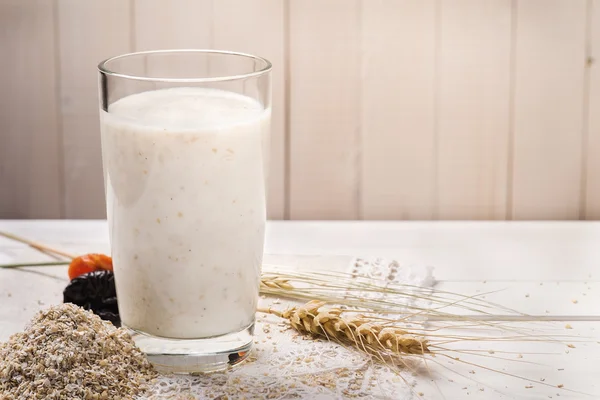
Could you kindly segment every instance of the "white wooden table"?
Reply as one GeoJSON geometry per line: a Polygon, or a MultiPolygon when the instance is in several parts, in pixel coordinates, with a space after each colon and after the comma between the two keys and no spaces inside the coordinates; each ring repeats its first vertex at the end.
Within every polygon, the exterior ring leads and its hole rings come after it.
{"type": "MultiPolygon", "coordinates": [[[[533,376],[537,381],[551,382],[591,395],[584,395],[511,378],[495,373],[478,373],[477,382],[455,376],[446,371],[436,379],[437,387],[425,382],[417,388],[431,398],[463,399],[467,398],[484,399],[600,399],[600,233],[600,223],[589,222],[312,222],[281,221],[268,223],[266,253],[276,258],[300,265],[318,261],[326,265],[345,255],[393,258],[404,264],[433,266],[438,288],[465,294],[502,290],[486,298],[526,313],[559,320],[548,325],[554,334],[562,334],[567,323],[574,328],[563,333],[585,337],[585,343],[577,344],[576,349],[562,349],[551,357],[544,355],[526,359],[544,365],[506,363],[490,360],[498,370],[506,367],[506,372],[533,376]]],[[[60,301],[60,293],[66,282],[66,266],[0,271],[0,340],[21,329],[34,312],[50,303],[60,301]]],[[[9,221],[0,221],[0,229],[76,253],[99,252],[109,253],[107,226],[105,221],[9,221]]],[[[46,256],[16,242],[0,238],[0,263],[48,260],[46,256]]]]}

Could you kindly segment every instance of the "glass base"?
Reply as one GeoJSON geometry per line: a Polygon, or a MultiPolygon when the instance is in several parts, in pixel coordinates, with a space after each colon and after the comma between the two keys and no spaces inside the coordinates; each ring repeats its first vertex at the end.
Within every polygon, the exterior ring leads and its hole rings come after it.
{"type": "Polygon", "coordinates": [[[148,358],[158,372],[163,373],[188,374],[208,373],[224,370],[243,361],[248,355],[252,347],[254,328],[254,322],[250,326],[238,332],[204,339],[172,339],[154,336],[134,330],[125,326],[129,331],[135,343],[148,358]]]}

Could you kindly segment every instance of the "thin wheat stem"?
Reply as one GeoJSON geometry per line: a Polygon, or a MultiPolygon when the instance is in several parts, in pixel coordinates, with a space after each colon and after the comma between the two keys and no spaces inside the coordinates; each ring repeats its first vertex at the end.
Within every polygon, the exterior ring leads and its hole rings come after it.
{"type": "Polygon", "coordinates": [[[67,265],[70,263],[66,261],[57,261],[56,262],[52,262],[30,263],[24,263],[6,264],[0,265],[0,268],[4,268],[8,269],[13,268],[32,267],[43,266],[52,266],[67,265]]]}
{"type": "Polygon", "coordinates": [[[48,252],[65,257],[71,259],[75,258],[76,256],[67,252],[47,246],[47,245],[32,241],[13,234],[11,233],[0,231],[0,235],[5,237],[28,245],[31,247],[44,252],[48,252]]]}

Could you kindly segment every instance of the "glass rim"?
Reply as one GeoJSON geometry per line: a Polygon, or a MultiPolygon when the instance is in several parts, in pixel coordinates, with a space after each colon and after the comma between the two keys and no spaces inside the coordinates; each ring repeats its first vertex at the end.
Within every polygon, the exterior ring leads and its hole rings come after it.
{"type": "Polygon", "coordinates": [[[271,62],[262,57],[246,53],[223,50],[201,49],[173,49],[169,50],[153,50],[127,53],[108,58],[100,62],[97,67],[100,73],[116,77],[142,81],[183,83],[185,82],[194,83],[217,82],[237,80],[261,76],[271,71],[272,67],[271,62]],[[265,65],[259,70],[241,74],[210,77],[184,78],[154,77],[123,73],[111,70],[107,68],[107,64],[113,61],[139,55],[166,54],[175,54],[178,53],[193,53],[216,54],[248,58],[262,62],[265,65]]]}

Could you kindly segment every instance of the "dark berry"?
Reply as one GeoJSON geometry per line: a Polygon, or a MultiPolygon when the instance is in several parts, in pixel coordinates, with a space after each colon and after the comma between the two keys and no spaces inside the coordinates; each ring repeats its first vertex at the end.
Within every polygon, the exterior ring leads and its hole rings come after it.
{"type": "Polygon", "coordinates": [[[114,275],[112,271],[95,271],[83,274],[73,279],[63,291],[63,302],[75,304],[85,309],[93,312],[101,318],[105,320],[110,321],[116,326],[120,326],[120,319],[115,286],[114,275]]]}

